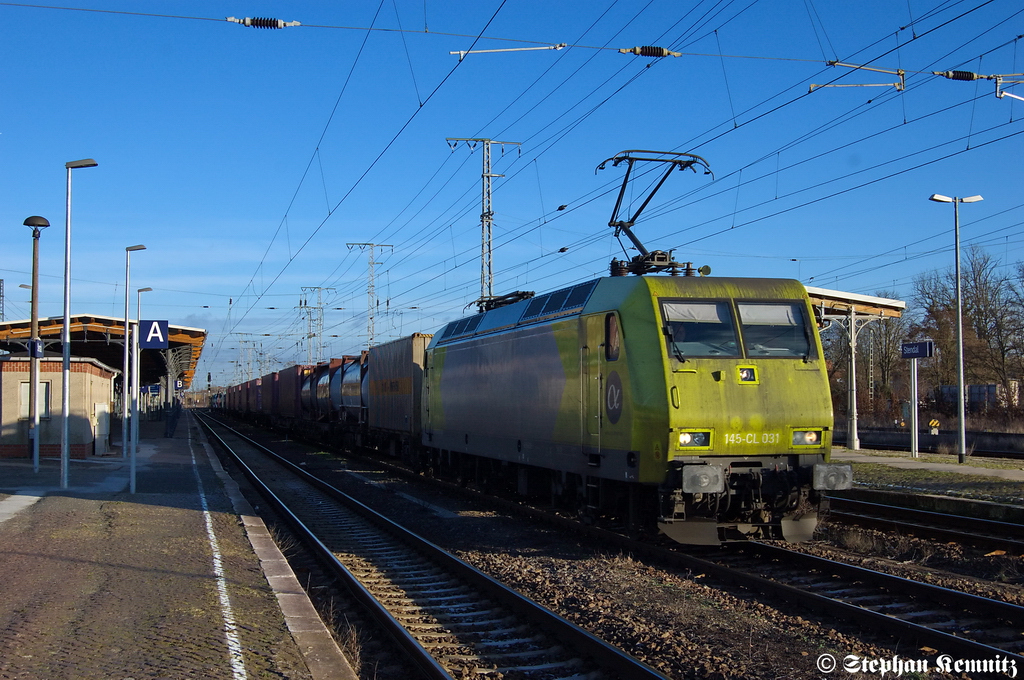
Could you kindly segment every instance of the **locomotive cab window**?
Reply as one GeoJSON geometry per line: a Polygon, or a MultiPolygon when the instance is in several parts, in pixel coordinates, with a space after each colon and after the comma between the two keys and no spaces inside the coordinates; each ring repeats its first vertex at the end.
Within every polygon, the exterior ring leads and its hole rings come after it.
{"type": "Polygon", "coordinates": [[[812,355],[814,348],[804,304],[800,302],[737,302],[746,353],[750,357],[797,357],[806,358],[812,355]]]}
{"type": "Polygon", "coordinates": [[[730,305],[725,301],[663,301],[662,308],[665,324],[665,331],[671,352],[681,362],[690,357],[740,357],[740,350],[730,305]]]}
{"type": "Polygon", "coordinates": [[[605,320],[605,360],[610,362],[618,360],[620,351],[620,340],[618,319],[614,313],[607,313],[605,320]]]}

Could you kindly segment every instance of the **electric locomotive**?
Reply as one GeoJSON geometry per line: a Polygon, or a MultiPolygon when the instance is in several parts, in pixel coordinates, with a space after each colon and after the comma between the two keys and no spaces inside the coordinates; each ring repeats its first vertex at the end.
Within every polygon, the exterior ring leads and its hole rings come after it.
{"type": "MultiPolygon", "coordinates": [[[[629,239],[639,254],[627,261],[612,260],[611,275],[538,296],[526,292],[481,302],[481,312],[446,324],[434,336],[415,334],[318,367],[293,367],[284,373],[289,381],[271,379],[270,415],[329,442],[372,446],[406,458],[421,467],[489,487],[500,485],[524,495],[550,495],[553,503],[572,508],[584,518],[621,517],[633,528],[656,530],[681,543],[708,544],[752,538],[810,539],[825,491],[851,488],[852,466],[830,463],[833,416],[826,368],[812,305],[802,283],[781,279],[707,278],[711,270],[673,261],[671,252],[648,251],[630,228],[672,170],[710,170],[702,157],[682,153],[627,151],[603,162],[628,166],[609,226],[629,239]],[[666,173],[632,217],[618,219],[633,165],[640,161],[666,163],[666,173]]],[[[253,399],[228,391],[227,407],[253,409],[253,399]]]]}
{"type": "Polygon", "coordinates": [[[435,335],[426,350],[422,421],[424,450],[435,465],[469,478],[509,480],[520,493],[551,493],[555,501],[572,506],[587,517],[613,513],[640,527],[655,519],[659,530],[678,542],[702,544],[753,537],[807,540],[815,528],[821,492],[850,486],[850,466],[829,464],[833,416],[826,370],[812,309],[803,285],[793,280],[643,276],[602,278],[452,322],[435,335]]]}

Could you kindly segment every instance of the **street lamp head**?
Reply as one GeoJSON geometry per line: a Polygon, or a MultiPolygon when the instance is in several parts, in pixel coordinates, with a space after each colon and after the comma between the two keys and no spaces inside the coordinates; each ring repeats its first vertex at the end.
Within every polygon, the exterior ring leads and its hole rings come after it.
{"type": "Polygon", "coordinates": [[[146,246],[139,244],[141,245],[135,245],[126,247],[125,250],[131,252],[145,250],[146,246]]]}
{"type": "Polygon", "coordinates": [[[947,203],[970,203],[982,201],[983,197],[979,195],[961,198],[957,197],[950,197],[938,194],[934,194],[929,197],[931,201],[947,203]]]}
{"type": "Polygon", "coordinates": [[[143,288],[137,289],[137,293],[150,292],[154,290],[150,287],[147,287],[143,288]]]}
{"type": "Polygon", "coordinates": [[[23,221],[24,226],[28,226],[35,229],[40,228],[45,228],[50,226],[50,224],[46,218],[39,216],[30,216],[23,221]]]}
{"type": "Polygon", "coordinates": [[[99,164],[95,160],[91,159],[83,159],[81,160],[66,162],[65,166],[68,169],[86,168],[91,167],[95,167],[99,164]]]}

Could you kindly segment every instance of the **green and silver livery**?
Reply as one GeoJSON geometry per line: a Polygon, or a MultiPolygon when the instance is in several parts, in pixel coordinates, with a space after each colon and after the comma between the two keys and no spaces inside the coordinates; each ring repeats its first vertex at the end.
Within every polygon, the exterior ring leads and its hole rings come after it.
{"type": "Polygon", "coordinates": [[[609,513],[624,518],[634,527],[656,527],[678,542],[707,544],[752,537],[808,540],[816,524],[821,491],[850,487],[851,467],[829,463],[833,416],[826,370],[814,315],[804,287],[795,280],[650,276],[601,278],[449,323],[435,335],[426,350],[422,421],[424,451],[431,465],[452,468],[465,479],[510,485],[521,493],[543,493],[593,519],[609,513]]]}

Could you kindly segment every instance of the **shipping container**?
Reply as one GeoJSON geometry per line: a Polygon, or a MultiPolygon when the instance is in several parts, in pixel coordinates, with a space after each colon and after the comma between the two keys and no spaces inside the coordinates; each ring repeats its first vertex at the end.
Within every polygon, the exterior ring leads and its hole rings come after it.
{"type": "Polygon", "coordinates": [[[416,333],[410,336],[371,348],[368,353],[368,369],[366,377],[369,421],[369,426],[379,430],[411,435],[420,433],[421,407],[421,394],[426,347],[433,335],[416,333]]]}
{"type": "Polygon", "coordinates": [[[366,391],[364,390],[368,352],[364,351],[360,357],[352,357],[353,361],[345,365],[340,388],[344,420],[351,423],[364,423],[366,419],[366,391]]]}
{"type": "Polygon", "coordinates": [[[259,393],[257,413],[263,416],[269,416],[273,408],[273,389],[276,382],[276,374],[269,374],[257,380],[259,387],[259,393]]]}
{"type": "Polygon", "coordinates": [[[260,384],[261,380],[257,378],[249,381],[245,383],[246,394],[245,411],[249,413],[260,413],[260,384]]]}
{"type": "Polygon", "coordinates": [[[277,373],[277,397],[275,415],[284,419],[293,420],[301,417],[302,409],[300,402],[300,394],[303,383],[312,367],[308,365],[295,365],[282,370],[277,373]]]}

